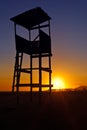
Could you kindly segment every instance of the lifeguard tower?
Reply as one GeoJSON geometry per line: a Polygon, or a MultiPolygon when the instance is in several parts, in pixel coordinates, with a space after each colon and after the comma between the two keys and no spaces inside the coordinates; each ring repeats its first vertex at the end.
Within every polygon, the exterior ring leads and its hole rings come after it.
{"type": "Polygon", "coordinates": [[[36,8],[30,10],[16,16],[11,18],[10,20],[14,22],[15,39],[16,49],[15,65],[14,68],[13,82],[12,87],[12,92],[14,92],[16,87],[16,92],[19,92],[19,88],[22,87],[29,87],[31,93],[33,92],[33,88],[38,88],[39,93],[41,93],[42,89],[42,88],[46,87],[49,88],[50,93],[51,91],[51,87],[53,86],[51,83],[51,76],[52,72],[51,67],[51,55],[52,57],[51,48],[51,42],[50,25],[50,19],[51,19],[46,12],[43,11],[40,7],[36,7],[36,8]],[[17,34],[17,28],[18,26],[22,27],[28,30],[28,39],[22,37],[17,34]],[[24,53],[28,55],[30,60],[27,64],[29,64],[29,68],[22,67],[23,57],[23,55],[24,53]],[[21,73],[25,73],[30,77],[29,81],[26,81],[29,83],[20,83],[21,75],[21,73]],[[49,79],[48,83],[45,83],[45,84],[42,82],[43,80],[42,72],[44,72],[48,73],[49,79]],[[38,71],[38,82],[33,82],[33,78],[35,78],[33,72],[38,71]],[[45,62],[47,63],[48,61],[48,66],[44,67],[43,64],[43,58],[47,58],[48,60],[45,62]],[[37,58],[38,63],[38,67],[34,67],[35,62],[34,58],[37,58]],[[35,38],[34,35],[32,34],[32,30],[33,32],[35,31],[37,32],[37,36],[35,38]],[[32,35],[33,35],[34,38],[32,38],[32,35]]]}

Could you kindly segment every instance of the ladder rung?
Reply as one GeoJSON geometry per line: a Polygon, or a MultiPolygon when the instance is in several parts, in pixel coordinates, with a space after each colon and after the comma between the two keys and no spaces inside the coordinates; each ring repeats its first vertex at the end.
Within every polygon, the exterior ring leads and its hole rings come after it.
{"type": "Polygon", "coordinates": [[[49,68],[42,68],[43,71],[51,72],[52,74],[52,70],[49,68]]]}
{"type": "Polygon", "coordinates": [[[18,68],[16,67],[20,68],[22,66],[20,65],[17,66],[16,64],[15,68],[18,68]]]}
{"type": "Polygon", "coordinates": [[[36,84],[18,84],[19,87],[30,87],[28,86],[32,87],[30,86],[35,87],[39,87],[37,88],[42,87],[53,87],[52,83],[51,85],[47,84],[45,84],[39,85],[38,83],[36,84]]]}
{"type": "Polygon", "coordinates": [[[20,72],[29,73],[30,73],[32,72],[25,69],[19,69],[20,72]]]}
{"type": "MultiPolygon", "coordinates": [[[[30,73],[31,73],[31,71],[24,69],[19,69],[18,67],[18,72],[30,73]]],[[[17,72],[17,69],[16,70],[17,72]]]]}

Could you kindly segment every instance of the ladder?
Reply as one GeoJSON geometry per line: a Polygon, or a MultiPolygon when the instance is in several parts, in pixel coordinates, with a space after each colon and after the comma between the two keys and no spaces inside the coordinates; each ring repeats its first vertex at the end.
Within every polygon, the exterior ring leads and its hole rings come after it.
{"type": "Polygon", "coordinates": [[[20,81],[20,77],[21,71],[20,71],[22,66],[23,54],[24,53],[17,53],[19,52],[16,53],[15,62],[14,70],[13,79],[12,88],[12,92],[14,92],[14,88],[16,87],[16,90],[17,92],[19,87],[18,86],[20,81]]]}

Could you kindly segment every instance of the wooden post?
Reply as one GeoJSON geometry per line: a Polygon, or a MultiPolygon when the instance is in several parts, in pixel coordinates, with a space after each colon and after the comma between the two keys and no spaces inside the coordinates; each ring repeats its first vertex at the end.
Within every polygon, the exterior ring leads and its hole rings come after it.
{"type": "MultiPolygon", "coordinates": [[[[41,46],[40,44],[40,48],[39,52],[40,50],[39,55],[39,101],[41,104],[41,94],[42,88],[41,90],[42,85],[41,87],[42,83],[42,62],[41,57],[42,59],[41,54],[41,46]]],[[[38,25],[39,33],[40,35],[40,25],[38,25]]],[[[40,41],[40,37],[39,35],[39,39],[40,41]]]]}
{"type": "MultiPolygon", "coordinates": [[[[32,54],[30,54],[30,101],[32,101],[32,54]]],[[[31,31],[29,29],[29,41],[31,41],[31,31]]]]}

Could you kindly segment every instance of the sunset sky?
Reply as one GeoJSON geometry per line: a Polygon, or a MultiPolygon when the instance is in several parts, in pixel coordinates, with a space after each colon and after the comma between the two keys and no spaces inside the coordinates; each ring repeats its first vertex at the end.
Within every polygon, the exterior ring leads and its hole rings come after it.
{"type": "Polygon", "coordinates": [[[25,0],[1,0],[0,3],[0,91],[6,90],[11,90],[13,75],[14,60],[15,54],[15,50],[14,31],[13,24],[10,20],[10,18],[19,14],[23,12],[39,6],[45,11],[46,11],[51,18],[52,18],[51,22],[51,26],[52,46],[52,51],[53,55],[52,60],[52,78],[57,77],[58,77],[64,80],[66,88],[67,87],[76,87],[80,85],[87,85],[87,0],[25,0]]]}

